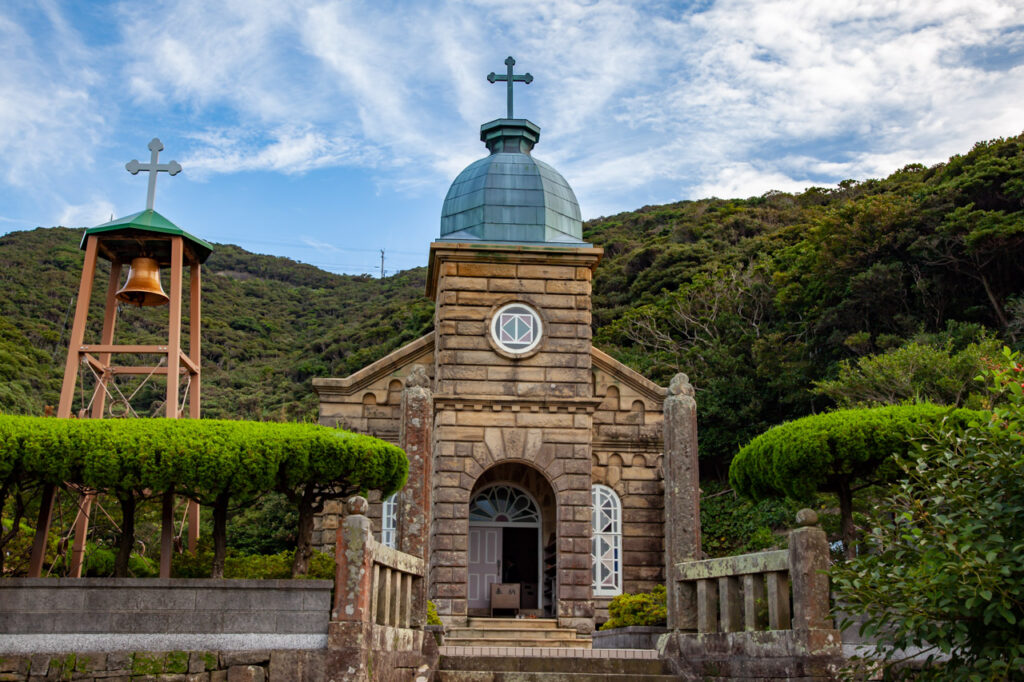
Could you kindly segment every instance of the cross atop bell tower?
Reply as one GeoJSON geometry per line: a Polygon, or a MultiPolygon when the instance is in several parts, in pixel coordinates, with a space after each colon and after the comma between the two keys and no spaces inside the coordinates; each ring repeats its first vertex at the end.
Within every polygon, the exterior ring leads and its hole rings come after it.
{"type": "Polygon", "coordinates": [[[147,210],[154,210],[156,179],[158,172],[167,172],[171,177],[181,172],[182,168],[179,163],[173,160],[166,164],[158,164],[158,153],[164,149],[162,142],[157,138],[153,138],[148,144],[148,148],[151,152],[151,161],[146,165],[134,159],[126,164],[126,168],[133,176],[142,171],[150,172],[147,193],[147,210]]]}
{"type": "Polygon", "coordinates": [[[528,85],[533,82],[533,76],[529,73],[521,75],[513,75],[513,68],[516,62],[511,55],[504,62],[507,67],[507,74],[503,75],[497,75],[494,71],[487,75],[487,80],[492,84],[498,81],[507,82],[507,119],[513,119],[513,82],[523,82],[528,85]]]}

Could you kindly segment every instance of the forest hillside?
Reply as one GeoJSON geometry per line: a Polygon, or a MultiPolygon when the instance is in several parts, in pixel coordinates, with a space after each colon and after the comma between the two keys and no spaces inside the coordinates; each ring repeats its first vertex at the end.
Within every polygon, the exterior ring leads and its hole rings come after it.
{"type": "MultiPolygon", "coordinates": [[[[814,382],[836,377],[842,362],[919,343],[954,353],[983,338],[1017,347],[1024,341],[1024,135],[989,141],[934,167],[910,165],[883,179],[847,180],[834,189],[812,188],[798,194],[775,192],[748,199],[706,199],[645,208],[586,222],[583,237],[606,250],[594,281],[594,344],[663,385],[677,371],[687,372],[697,389],[701,451],[710,472],[719,475],[738,447],[773,424],[831,407],[833,399],[813,391],[814,382]]],[[[285,420],[316,418],[312,376],[344,376],[432,329],[433,305],[424,298],[425,268],[412,269],[384,279],[332,274],[288,259],[252,254],[232,245],[217,245],[205,269],[203,303],[204,417],[285,420]]],[[[81,230],[50,227],[0,236],[0,413],[40,414],[57,400],[73,300],[82,263],[81,230]]],[[[120,312],[118,341],[156,342],[160,312],[126,307],[120,312]]],[[[98,312],[103,288],[101,274],[93,297],[98,312]]],[[[91,335],[98,337],[99,315],[93,314],[91,335]]]]}

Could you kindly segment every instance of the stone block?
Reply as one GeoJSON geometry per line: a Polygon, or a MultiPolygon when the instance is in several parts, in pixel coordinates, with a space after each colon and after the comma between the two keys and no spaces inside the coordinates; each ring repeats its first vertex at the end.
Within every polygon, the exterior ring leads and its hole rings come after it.
{"type": "Polygon", "coordinates": [[[517,271],[517,265],[508,263],[458,263],[458,272],[459,276],[472,277],[484,277],[515,278],[520,275],[517,271]]]}
{"type": "Polygon", "coordinates": [[[459,276],[453,276],[446,277],[442,280],[441,285],[442,293],[448,292],[465,291],[485,291],[487,286],[487,280],[482,277],[476,276],[463,276],[462,272],[459,276]]]}
{"type": "Polygon", "coordinates": [[[544,279],[567,280],[575,279],[576,275],[576,268],[570,266],[519,264],[515,275],[510,275],[523,279],[544,279]]]}
{"type": "MultiPolygon", "coordinates": [[[[505,278],[491,278],[488,283],[489,290],[493,292],[510,293],[532,293],[537,294],[547,292],[546,284],[544,280],[536,280],[505,278]]],[[[552,293],[567,293],[565,292],[549,292],[552,293]]]]}
{"type": "Polygon", "coordinates": [[[591,293],[591,284],[589,280],[580,280],[546,280],[546,292],[554,294],[569,294],[589,296],[591,293]]]}
{"type": "Polygon", "coordinates": [[[16,679],[22,679],[24,675],[28,674],[31,664],[31,659],[29,656],[4,654],[0,656],[0,673],[9,674],[16,674],[20,676],[16,679]]]}
{"type": "Polygon", "coordinates": [[[478,291],[468,291],[462,290],[457,292],[457,301],[458,305],[479,306],[487,306],[492,307],[496,305],[505,298],[504,294],[496,292],[478,291]]]}
{"type": "Polygon", "coordinates": [[[545,381],[554,382],[589,383],[591,378],[591,374],[589,370],[572,367],[555,367],[546,369],[545,376],[545,381]]]}
{"type": "Polygon", "coordinates": [[[491,410],[485,410],[477,411],[462,411],[458,412],[456,421],[459,426],[480,426],[503,427],[514,427],[517,423],[517,415],[512,412],[495,412],[491,410]]]}
{"type": "Polygon", "coordinates": [[[227,672],[227,682],[266,682],[266,671],[263,667],[256,665],[237,665],[229,668],[227,672]]]}
{"type": "Polygon", "coordinates": [[[266,665],[271,660],[271,652],[267,650],[255,650],[251,651],[237,651],[221,652],[220,659],[220,667],[225,668],[229,668],[235,666],[266,665]]]}

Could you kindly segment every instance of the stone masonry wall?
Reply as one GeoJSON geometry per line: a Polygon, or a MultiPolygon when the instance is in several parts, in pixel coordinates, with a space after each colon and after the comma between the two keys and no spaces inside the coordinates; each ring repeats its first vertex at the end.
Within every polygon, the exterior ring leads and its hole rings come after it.
{"type": "Polygon", "coordinates": [[[260,649],[313,649],[326,646],[333,582],[328,580],[221,580],[101,578],[10,578],[0,580],[0,654],[83,651],[117,651],[221,648],[227,650],[260,649]]]}
{"type": "Polygon", "coordinates": [[[0,680],[11,682],[41,682],[53,680],[73,680],[87,682],[319,682],[328,679],[325,670],[326,650],[309,651],[185,651],[89,652],[50,654],[0,655],[0,680]]]}
{"type": "Polygon", "coordinates": [[[433,542],[430,591],[439,611],[457,623],[467,617],[468,533],[467,507],[475,481],[490,467],[509,460],[537,468],[548,479],[557,499],[557,615],[560,623],[588,633],[593,627],[590,559],[590,447],[593,412],[596,406],[591,373],[591,278],[601,250],[590,248],[533,248],[443,244],[432,245],[428,291],[435,294],[435,475],[433,542]],[[540,314],[544,328],[543,338],[534,352],[515,357],[494,345],[489,333],[490,320],[500,307],[511,302],[527,303],[540,314]]]}

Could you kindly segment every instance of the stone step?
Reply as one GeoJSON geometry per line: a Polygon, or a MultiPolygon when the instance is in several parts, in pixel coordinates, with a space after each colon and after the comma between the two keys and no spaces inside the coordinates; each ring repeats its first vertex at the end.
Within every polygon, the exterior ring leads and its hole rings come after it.
{"type": "Polygon", "coordinates": [[[468,620],[468,627],[492,629],[520,629],[526,627],[533,629],[557,629],[558,625],[557,620],[552,618],[502,618],[470,617],[468,620]]]}
{"type": "Polygon", "coordinates": [[[541,629],[524,627],[520,628],[486,628],[478,626],[474,627],[454,627],[446,629],[446,639],[494,638],[503,639],[512,639],[521,637],[529,639],[576,639],[577,631],[570,629],[557,629],[545,628],[541,629]]]}
{"type": "Polygon", "coordinates": [[[436,675],[437,682],[665,682],[676,681],[680,678],[670,675],[634,673],[578,673],[556,672],[496,672],[453,670],[439,670],[436,675]]]}
{"type": "Polygon", "coordinates": [[[655,652],[646,650],[583,650],[556,652],[524,649],[495,653],[479,649],[454,653],[447,645],[441,652],[439,670],[451,672],[512,673],[541,673],[646,676],[660,676],[668,673],[665,662],[658,659],[655,652]]]}
{"type": "Polygon", "coordinates": [[[445,646],[456,647],[495,647],[528,648],[532,647],[557,648],[590,649],[592,645],[591,639],[562,639],[526,636],[499,637],[500,633],[492,633],[485,637],[467,637],[457,638],[446,635],[444,639],[445,646]]]}

